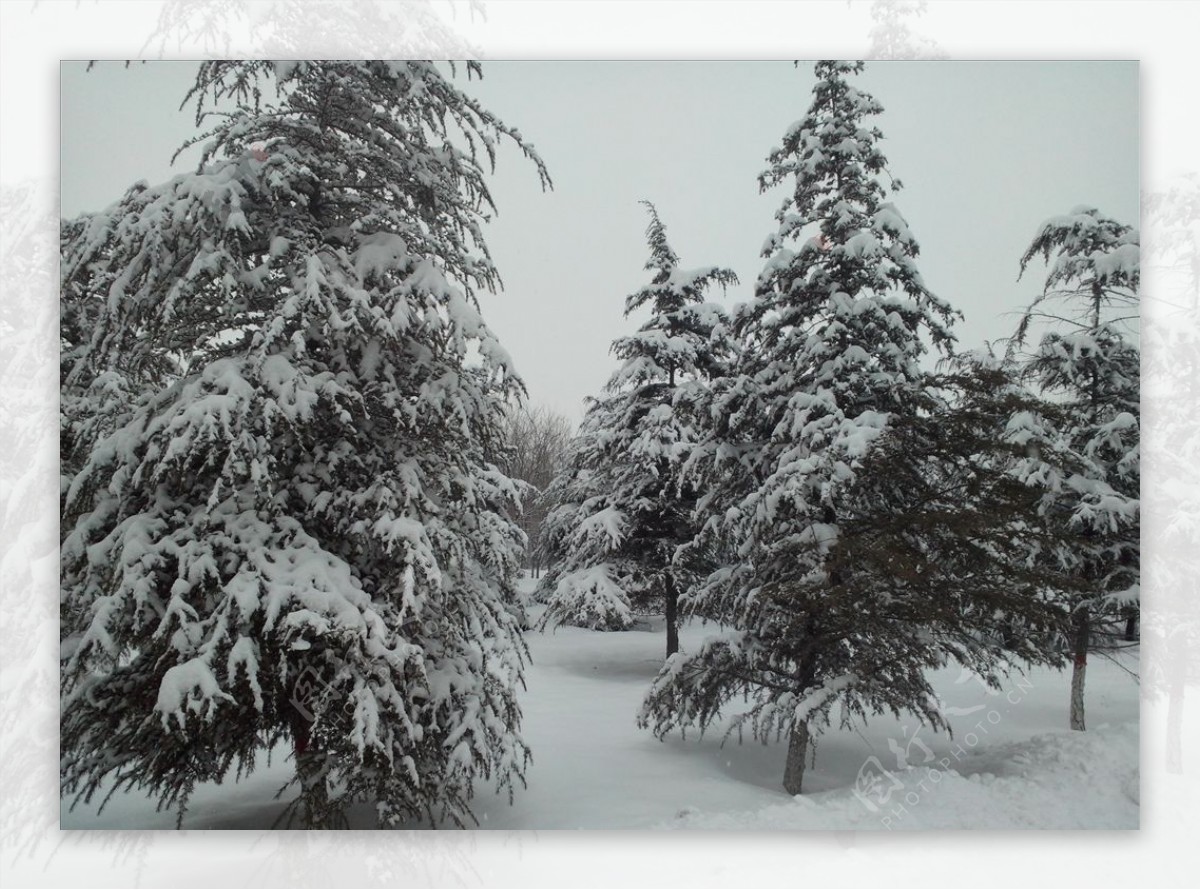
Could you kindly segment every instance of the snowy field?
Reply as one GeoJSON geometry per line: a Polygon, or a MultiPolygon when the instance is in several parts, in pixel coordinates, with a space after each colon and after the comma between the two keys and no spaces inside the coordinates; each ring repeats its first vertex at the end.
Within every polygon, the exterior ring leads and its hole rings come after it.
{"type": "MultiPolygon", "coordinates": [[[[1136,672],[1138,650],[1128,650],[1124,667],[1093,656],[1087,674],[1087,733],[1066,730],[1069,674],[1039,669],[992,694],[956,668],[938,672],[934,683],[956,727],[954,738],[883,716],[853,730],[831,729],[819,738],[803,797],[792,799],[781,788],[786,742],[768,745],[731,738],[722,746],[720,733],[659,741],[634,723],[641,700],[661,662],[665,643],[660,623],[621,633],[601,633],[572,628],[526,634],[533,661],[526,671],[523,735],[533,752],[526,788],[512,803],[482,785],[472,805],[483,829],[819,829],[862,830],[1066,828],[1131,829],[1139,827],[1138,685],[1125,667],[1136,672]]],[[[283,749],[265,766],[241,782],[197,787],[182,827],[199,829],[270,828],[287,802],[275,796],[291,775],[290,751],[283,749]]],[[[62,828],[174,828],[175,812],[157,812],[151,799],[128,795],[113,799],[99,816],[95,805],[61,809],[62,828]]],[[[698,624],[682,628],[681,646],[695,645],[707,631],[698,624]]],[[[371,811],[365,807],[351,816],[354,827],[374,828],[371,811]]]]}

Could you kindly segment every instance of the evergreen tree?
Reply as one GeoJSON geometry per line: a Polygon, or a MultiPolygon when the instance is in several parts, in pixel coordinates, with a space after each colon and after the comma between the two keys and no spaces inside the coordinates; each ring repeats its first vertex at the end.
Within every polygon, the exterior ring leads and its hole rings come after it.
{"type": "Polygon", "coordinates": [[[564,465],[543,493],[546,515],[542,525],[539,549],[546,562],[546,571],[535,590],[534,599],[548,604],[541,623],[543,629],[551,623],[566,624],[598,630],[626,630],[634,623],[634,605],[615,579],[613,565],[604,557],[618,546],[623,529],[612,524],[618,515],[608,509],[608,494],[598,473],[604,444],[616,419],[608,399],[589,399],[582,423],[566,449],[564,465]]]}
{"type": "Polygon", "coordinates": [[[108,210],[67,225],[63,251],[64,334],[73,342],[63,386],[80,400],[68,428],[91,427],[64,495],[62,559],[62,779],[65,793],[89,800],[100,788],[144,787],[183,813],[194,784],[248,771],[262,753],[288,738],[295,746],[299,795],[293,806],[308,827],[340,825],[351,802],[370,801],[384,826],[420,817],[468,821],[473,781],[483,775],[511,792],[527,762],[516,697],[525,651],[507,602],[524,541],[511,518],[515,486],[490,462],[507,401],[522,389],[505,352],[480,317],[476,294],[500,284],[479,228],[492,204],[484,176],[500,138],[520,145],[548,185],[543,165],[521,139],[428,62],[252,62],[204,62],[190,94],[205,132],[199,169],[154,188],[139,184],[108,210]],[[132,404],[96,425],[105,409],[90,394],[107,379],[127,382],[132,404]]]}
{"type": "MultiPolygon", "coordinates": [[[[923,465],[922,478],[912,478],[904,496],[919,490],[913,522],[919,524],[930,509],[944,521],[941,540],[928,549],[937,559],[926,575],[951,584],[969,622],[966,630],[991,649],[975,668],[981,674],[997,658],[1002,669],[1006,660],[1060,667],[1063,663],[1061,640],[1068,627],[1055,590],[1079,586],[1077,581],[1062,576],[1054,555],[1069,542],[1059,510],[1044,498],[1044,490],[1081,471],[1083,463],[1057,432],[1062,419],[1061,407],[1034,394],[1021,381],[1021,371],[1008,356],[1000,357],[987,348],[959,354],[943,363],[946,369],[930,379],[941,400],[935,409],[912,425],[926,438],[904,435],[904,426],[888,431],[892,449],[899,447],[909,460],[923,465]]],[[[960,653],[954,653],[959,663],[967,663],[960,653]]]]}
{"type": "Polygon", "coordinates": [[[547,541],[555,562],[542,587],[550,594],[542,626],[558,623],[622,630],[631,625],[634,613],[662,609],[666,614],[668,656],[678,650],[677,599],[695,581],[701,566],[694,550],[679,560],[675,553],[695,536],[692,517],[697,492],[680,481],[679,470],[699,436],[697,425],[710,380],[722,374],[731,349],[722,308],[703,299],[711,284],[725,287],[738,281],[732,271],[715,267],[681,269],[654,205],[644,201],[651,217],[646,233],[651,253],[645,268],[653,273],[652,281],[626,298],[625,316],[647,307],[652,315],[634,334],[616,339],[611,350],[622,362],[601,398],[592,402],[571,453],[570,465],[550,493],[560,499],[548,523],[547,541]]]}
{"type": "Polygon", "coordinates": [[[723,625],[724,630],[667,662],[648,695],[639,720],[661,736],[677,727],[713,725],[727,701],[746,696],[752,707],[733,721],[730,732],[748,726],[757,739],[789,735],[784,789],[799,794],[809,741],[840,703],[842,723],[877,711],[912,712],[936,728],[947,725],[925,672],[954,657],[995,685],[1005,664],[1002,646],[987,643],[997,615],[1033,607],[1039,627],[1052,620],[1052,610],[1033,601],[1033,582],[1009,585],[1021,551],[1003,537],[1019,523],[1022,488],[998,469],[983,478],[974,456],[988,429],[984,408],[939,389],[949,385],[921,364],[929,348],[948,356],[955,313],[927,289],[916,266],[917,243],[888,195],[880,130],[868,123],[881,106],[851,83],[862,62],[818,62],[812,105],[770,156],[759,186],[790,185],[763,253],[766,261],[751,301],[735,310],[732,324],[741,349],[734,373],[714,387],[712,435],[696,449],[689,468],[706,494],[697,507],[705,522],[700,540],[732,542],[732,560],[711,574],[684,601],[684,611],[723,625]],[[989,512],[1003,508],[998,532],[991,530],[989,512]],[[956,436],[944,436],[956,404],[956,436]],[[964,491],[978,489],[965,507],[964,491]]]}
{"type": "Polygon", "coordinates": [[[1088,654],[1107,625],[1136,611],[1140,586],[1140,351],[1124,332],[1129,319],[1136,318],[1140,280],[1138,231],[1088,207],[1077,207],[1070,214],[1045,221],[1021,259],[1021,273],[1037,257],[1051,263],[1043,292],[1022,316],[1013,345],[1017,350],[1027,342],[1032,328],[1042,323],[1050,326],[1023,365],[1030,382],[1058,405],[1060,418],[1055,432],[1081,461],[1074,472],[1042,488],[1047,508],[1059,516],[1067,536],[1050,556],[1061,575],[1063,601],[1070,614],[1073,663],[1070,728],[1085,730],[1084,691],[1088,654]]]}

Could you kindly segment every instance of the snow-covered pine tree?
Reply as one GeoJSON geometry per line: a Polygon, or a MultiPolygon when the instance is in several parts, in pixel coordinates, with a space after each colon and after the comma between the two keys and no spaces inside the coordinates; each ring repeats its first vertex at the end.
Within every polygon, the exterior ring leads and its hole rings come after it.
{"type": "Polygon", "coordinates": [[[729,730],[748,726],[758,739],[790,735],[784,789],[800,792],[809,739],[839,703],[843,721],[877,711],[913,712],[935,727],[945,723],[924,673],[955,653],[991,677],[988,660],[971,655],[967,606],[948,582],[931,585],[923,573],[937,566],[932,547],[947,520],[906,539],[900,530],[921,503],[907,483],[929,488],[928,465],[936,460],[936,434],[924,417],[938,408],[922,359],[930,348],[949,354],[955,311],[928,291],[916,266],[917,243],[888,195],[880,130],[867,123],[882,107],[851,82],[862,62],[817,62],[812,104],[770,155],[761,189],[787,183],[790,192],[775,216],[780,226],[763,247],[766,260],[752,300],[736,309],[732,320],[741,356],[732,374],[714,388],[712,437],[695,449],[691,469],[699,478],[704,537],[734,542],[734,560],[708,576],[683,602],[685,611],[725,626],[697,649],[669,659],[646,698],[639,720],[661,737],[675,728],[711,726],[727,701],[747,695],[754,704],[729,730]],[[905,441],[904,430],[924,431],[925,456],[888,444],[905,441]],[[903,554],[875,547],[883,531],[903,554]],[[900,570],[900,556],[912,558],[911,575],[900,570]]]}
{"type": "Polygon", "coordinates": [[[567,445],[563,467],[541,495],[547,510],[540,533],[539,550],[546,565],[546,570],[534,591],[534,599],[547,605],[541,627],[553,622],[601,630],[626,630],[634,621],[633,607],[627,595],[614,581],[607,560],[590,567],[586,562],[577,565],[573,555],[588,552],[606,552],[618,530],[605,524],[614,514],[608,511],[608,493],[596,471],[606,438],[616,418],[608,401],[602,396],[589,399],[583,421],[567,445]]]}
{"type": "Polygon", "coordinates": [[[1056,432],[1082,463],[1075,472],[1042,487],[1048,510],[1060,516],[1070,534],[1051,556],[1062,574],[1061,589],[1071,620],[1072,678],[1070,728],[1085,730],[1084,692],[1088,654],[1099,631],[1138,608],[1140,579],[1140,350],[1127,334],[1129,322],[1137,318],[1140,277],[1139,231],[1090,207],[1076,207],[1069,214],[1051,218],[1041,226],[1021,260],[1021,274],[1038,257],[1050,264],[1044,289],[1022,316],[1012,347],[1020,350],[1037,326],[1049,327],[1023,363],[1030,383],[1058,405],[1060,418],[1056,432]]]}
{"type": "Polygon", "coordinates": [[[625,316],[649,307],[651,315],[634,334],[614,340],[612,351],[622,363],[606,385],[603,397],[592,402],[571,453],[570,464],[549,494],[558,499],[546,535],[554,566],[542,583],[549,596],[542,626],[565,623],[596,628],[627,629],[635,613],[661,609],[665,612],[668,656],[678,650],[678,597],[696,581],[702,565],[695,547],[677,560],[677,551],[695,537],[692,515],[697,493],[680,479],[679,471],[700,435],[696,424],[706,416],[698,407],[706,401],[709,382],[725,372],[732,350],[722,307],[704,300],[706,291],[714,284],[726,287],[738,281],[733,271],[716,267],[682,269],[667,240],[665,228],[653,204],[644,201],[651,217],[646,232],[651,254],[644,268],[654,274],[650,283],[626,297],[625,316]]]}
{"type": "Polygon", "coordinates": [[[69,225],[62,261],[63,293],[72,300],[75,344],[63,388],[85,395],[108,375],[130,382],[135,402],[92,437],[64,496],[62,560],[62,780],[65,793],[87,800],[102,789],[145,788],[182,813],[195,784],[251,770],[260,755],[290,738],[297,756],[298,810],[308,826],[343,825],[347,805],[369,801],[384,826],[419,818],[467,822],[473,783],[481,775],[512,791],[527,762],[516,696],[524,646],[506,602],[524,543],[511,518],[512,483],[487,460],[508,400],[522,388],[504,351],[482,320],[475,295],[500,283],[479,228],[492,204],[485,177],[500,139],[515,141],[548,184],[543,164],[517,134],[482,108],[431,62],[204,62],[190,95],[206,133],[199,169],[156,187],[137,186],[111,208],[69,225]],[[159,380],[149,370],[175,367],[159,380]]]}
{"type": "MultiPolygon", "coordinates": [[[[128,412],[142,386],[152,387],[156,378],[159,385],[177,370],[166,356],[157,356],[131,378],[116,370],[79,374],[74,373],[76,366],[85,355],[90,332],[102,304],[92,293],[82,291],[79,282],[65,282],[60,295],[60,400],[59,409],[60,431],[60,496],[65,495],[96,440],[104,433],[112,430],[128,412]]],[[[60,254],[65,257],[81,233],[85,218],[62,222],[60,229],[60,254]]],[[[64,511],[63,527],[71,525],[64,511]]]]}
{"type": "Polygon", "coordinates": [[[1044,496],[1044,489],[1078,472],[1083,464],[1056,432],[1061,418],[1060,407],[1031,392],[1021,381],[1021,372],[1009,356],[997,356],[989,346],[952,356],[931,380],[936,406],[907,424],[890,426],[882,446],[905,454],[896,465],[921,467],[901,488],[898,496],[915,499],[911,523],[898,526],[902,536],[911,528],[929,526],[935,533],[914,535],[933,562],[921,570],[926,583],[949,585],[939,596],[955,603],[966,620],[963,631],[975,640],[970,653],[954,652],[955,658],[983,675],[1007,668],[1006,661],[1059,666],[1065,663],[1060,642],[1067,628],[1056,592],[1065,581],[1049,556],[1066,544],[1060,516],[1044,496]]]}

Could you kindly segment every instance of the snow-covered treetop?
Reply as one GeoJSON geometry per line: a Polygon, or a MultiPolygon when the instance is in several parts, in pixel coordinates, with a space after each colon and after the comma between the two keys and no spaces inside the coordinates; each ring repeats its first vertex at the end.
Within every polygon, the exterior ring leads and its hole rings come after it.
{"type": "MultiPolygon", "coordinates": [[[[794,442],[812,435],[811,447],[823,449],[833,438],[855,451],[886,421],[886,413],[908,402],[921,374],[921,357],[929,346],[948,353],[954,340],[950,325],[958,314],[928,290],[915,262],[920,249],[900,211],[887,199],[899,183],[887,177],[881,131],[868,121],[883,110],[874,98],[850,83],[863,69],[863,62],[825,61],[816,63],[817,80],[809,108],[768,157],[769,168],[758,177],[761,189],[785,184],[788,193],[775,216],[778,226],[763,245],[764,267],[757,281],[753,300],[736,308],[731,323],[742,350],[737,372],[718,395],[718,413],[730,419],[723,435],[728,442],[794,442]],[[832,434],[844,425],[846,436],[832,434]]],[[[770,448],[753,458],[762,473],[772,473],[781,454],[770,448]]]]}
{"type": "Polygon", "coordinates": [[[678,269],[679,259],[668,243],[664,226],[654,205],[648,201],[642,201],[651,215],[646,234],[651,253],[644,268],[655,273],[651,282],[628,296],[625,303],[626,316],[648,304],[654,314],[634,334],[614,340],[612,352],[624,362],[608,383],[607,390],[615,393],[626,387],[656,382],[671,385],[686,379],[711,379],[719,374],[732,349],[724,310],[717,304],[705,302],[705,293],[714,283],[724,288],[737,283],[737,276],[732,270],[711,266],[689,269],[678,269]]]}
{"type": "Polygon", "coordinates": [[[1025,271],[1028,263],[1038,256],[1049,263],[1052,254],[1056,254],[1046,281],[1047,292],[1058,286],[1065,288],[1081,286],[1109,290],[1137,291],[1140,283],[1140,242],[1138,230],[1106,216],[1094,207],[1076,206],[1069,214],[1052,217],[1042,224],[1021,261],[1021,273],[1025,271]]]}
{"type": "MultiPolygon", "coordinates": [[[[901,185],[894,178],[885,183],[886,159],[879,146],[884,134],[866,121],[882,112],[881,104],[849,81],[863,70],[863,62],[823,61],[815,65],[817,79],[808,113],[786,131],[782,142],[767,158],[769,166],[758,178],[761,190],[787,183],[792,188],[775,215],[779,228],[766,239],[761,255],[767,260],[756,284],[755,299],[739,312],[739,330],[769,345],[796,324],[805,327],[803,337],[815,332],[810,326],[815,319],[852,318],[864,310],[863,299],[888,301],[876,305],[878,331],[905,354],[889,370],[900,371],[924,348],[915,333],[922,327],[936,345],[946,347],[953,339],[948,326],[955,313],[929,292],[914,261],[920,249],[900,211],[886,198],[901,185]]],[[[836,342],[836,327],[826,339],[836,342]]]]}
{"type": "Polygon", "coordinates": [[[550,183],[541,160],[519,136],[459,90],[432,62],[310,62],[222,61],[205,63],[188,98],[196,102],[198,123],[216,125],[192,142],[204,142],[199,169],[153,189],[139,183],[117,204],[78,223],[83,229],[63,255],[63,292],[105,293],[108,308],[91,334],[88,375],[112,366],[113,356],[202,350],[219,356],[257,336],[262,341],[295,335],[297,303],[318,298],[326,286],[371,287],[395,272],[404,282],[387,290],[382,306],[355,299],[334,311],[319,310],[336,328],[393,336],[417,324],[439,327],[459,342],[475,340],[488,364],[508,370],[511,363],[477,315],[476,291],[501,285],[479,228],[492,207],[482,157],[492,163],[499,139],[511,138],[533,161],[543,184],[550,183]],[[418,310],[404,294],[424,294],[426,305],[418,310]],[[233,111],[215,111],[210,107],[232,100],[233,111]],[[292,298],[277,300],[280,287],[292,298]]]}
{"type": "MultiPolygon", "coordinates": [[[[650,217],[646,232],[648,242],[651,249],[651,255],[643,268],[660,273],[654,278],[656,285],[665,282],[678,264],[679,259],[667,241],[665,229],[654,204],[646,199],[639,202],[647,207],[650,217]]],[[[628,298],[626,304],[626,314],[637,308],[646,301],[636,297],[647,289],[643,289],[628,298]]]]}
{"type": "Polygon", "coordinates": [[[832,216],[837,202],[834,196],[852,195],[863,201],[882,200],[887,191],[873,177],[884,170],[886,159],[876,144],[883,136],[879,128],[863,126],[862,119],[882,113],[882,106],[868,94],[857,89],[846,79],[863,71],[863,62],[823,61],[815,65],[817,82],[813,89],[813,101],[806,116],[788,129],[781,144],[767,157],[770,167],[759,176],[760,189],[765,190],[793,177],[795,189],[776,215],[781,224],[777,240],[794,233],[800,225],[832,216]]]}
{"type": "Polygon", "coordinates": [[[1122,326],[1137,319],[1140,279],[1140,237],[1137,229],[1108,217],[1092,206],[1078,206],[1068,213],[1045,220],[1021,259],[1021,276],[1034,259],[1041,258],[1049,267],[1043,291],[1025,310],[1010,345],[1010,353],[1024,345],[1036,320],[1051,326],[1041,340],[1030,365],[1045,389],[1088,393],[1087,400],[1095,403],[1103,387],[1120,402],[1127,402],[1131,391],[1137,399],[1137,347],[1125,342],[1122,326]],[[1047,310],[1044,304],[1052,299],[1059,304],[1058,310],[1047,310]]]}
{"type": "MultiPolygon", "coordinates": [[[[534,163],[543,186],[551,183],[543,162],[516,130],[507,126],[462,91],[431,61],[375,61],[332,62],[206,62],[188,98],[196,101],[198,127],[215,118],[221,122],[211,131],[187,144],[204,143],[201,165],[216,156],[240,157],[248,151],[265,156],[265,164],[282,167],[271,180],[282,179],[291,165],[309,174],[299,185],[300,197],[318,204],[323,200],[322,189],[330,191],[331,210],[348,223],[355,220],[360,227],[407,231],[414,251],[419,252],[427,239],[461,245],[467,236],[484,255],[484,262],[458,254],[446,258],[446,266],[470,294],[476,284],[492,289],[499,284],[477,224],[495,209],[484,175],[481,154],[494,166],[498,141],[509,137],[534,163]],[[209,108],[229,98],[254,104],[228,114],[209,108]],[[274,77],[275,98],[266,100],[260,82],[264,75],[274,77]],[[386,219],[378,218],[377,199],[391,207],[386,219]],[[328,170],[319,160],[331,157],[340,159],[328,170]],[[412,226],[411,217],[421,220],[421,226],[412,226]],[[371,207],[365,218],[359,211],[371,207]]],[[[468,75],[482,75],[478,63],[467,63],[468,75]]]]}
{"type": "Polygon", "coordinates": [[[726,287],[737,283],[737,276],[730,270],[713,266],[687,270],[678,269],[679,259],[667,241],[665,228],[653,203],[643,200],[651,217],[645,233],[652,253],[643,268],[656,273],[650,283],[626,297],[625,316],[650,303],[656,315],[675,311],[687,304],[703,302],[704,291],[714,283],[726,287]]]}

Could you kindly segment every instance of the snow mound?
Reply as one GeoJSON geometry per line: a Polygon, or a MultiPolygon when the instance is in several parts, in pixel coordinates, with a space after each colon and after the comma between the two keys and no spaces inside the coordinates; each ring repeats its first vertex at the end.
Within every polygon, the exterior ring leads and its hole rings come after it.
{"type": "Polygon", "coordinates": [[[756,810],[709,813],[690,807],[661,828],[744,830],[811,830],[1080,829],[1135,829],[1139,827],[1138,727],[1134,722],[1082,732],[1054,733],[939,759],[928,765],[885,774],[888,780],[871,794],[849,788],[799,796],[786,803],[770,805],[756,810]]]}

